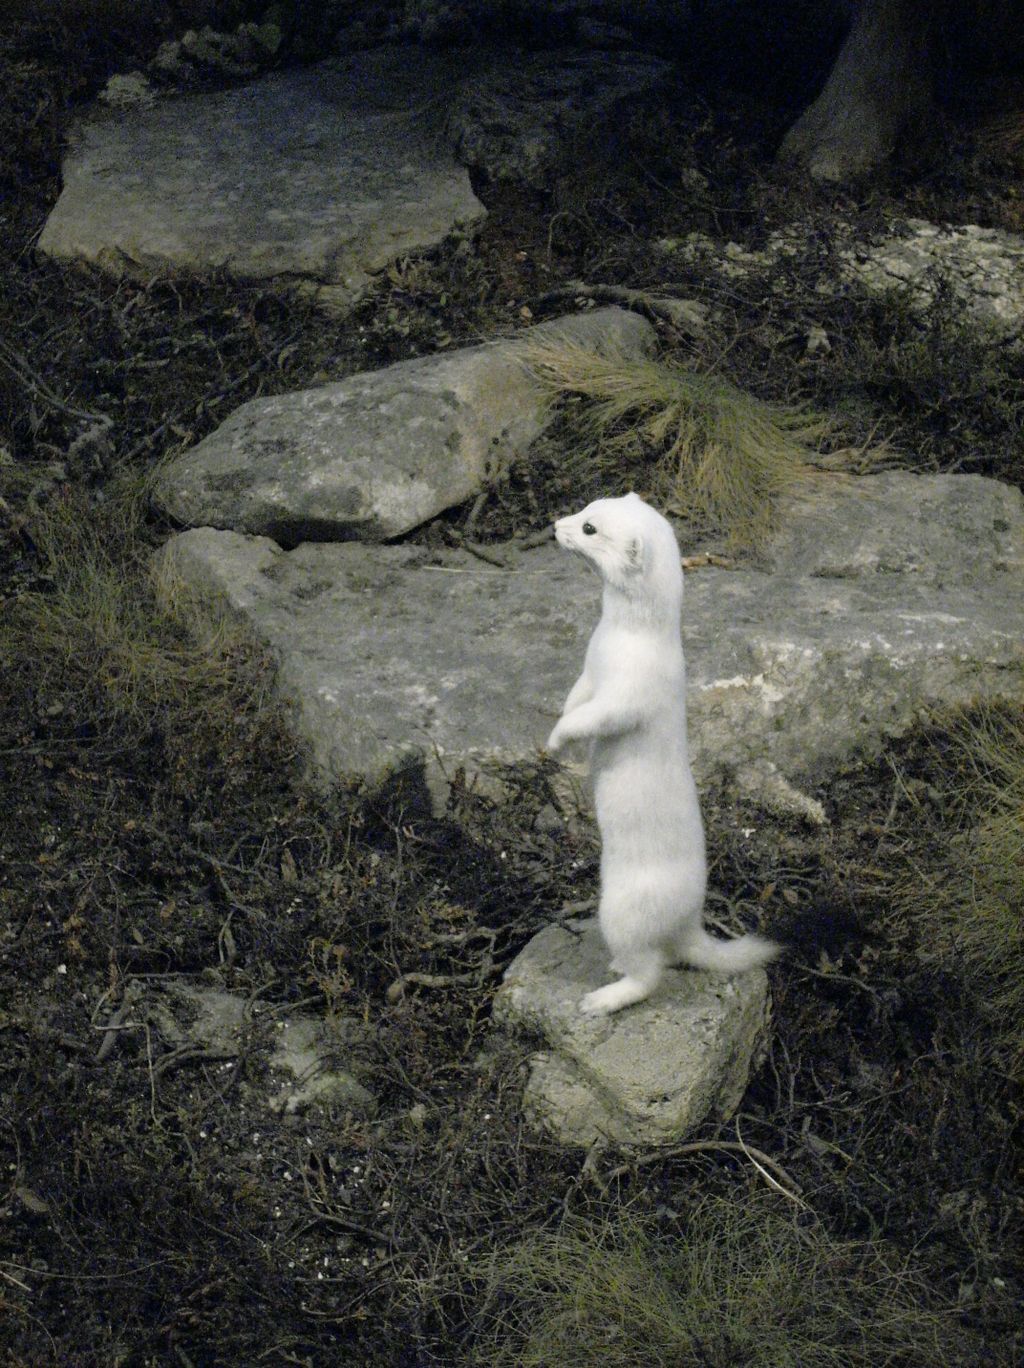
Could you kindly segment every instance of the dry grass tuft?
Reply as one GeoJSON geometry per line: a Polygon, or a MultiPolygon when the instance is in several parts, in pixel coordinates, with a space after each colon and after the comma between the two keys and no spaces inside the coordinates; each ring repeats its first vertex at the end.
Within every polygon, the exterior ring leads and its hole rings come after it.
{"type": "MultiPolygon", "coordinates": [[[[62,697],[75,697],[77,711],[89,714],[95,734],[118,736],[120,745],[131,746],[159,720],[202,718],[214,724],[222,710],[237,710],[239,683],[249,649],[229,624],[212,624],[170,584],[157,600],[149,566],[152,550],[142,522],[147,488],[135,477],[115,478],[103,503],[93,503],[85,492],[66,486],[53,496],[31,523],[31,534],[43,565],[40,587],[15,599],[0,637],[0,659],[8,669],[30,670],[33,692],[43,705],[62,697]]],[[[260,691],[267,687],[266,672],[254,671],[253,679],[260,678],[260,691]]]]}
{"type": "Polygon", "coordinates": [[[914,870],[902,875],[896,890],[897,908],[913,920],[928,951],[956,963],[992,1029],[997,1059],[1019,1080],[1024,1079],[1024,708],[991,710],[959,719],[949,731],[955,765],[951,779],[955,800],[963,810],[963,829],[950,837],[948,866],[939,877],[923,880],[914,870]]]}
{"type": "Polygon", "coordinates": [[[808,461],[827,429],[825,421],[804,408],[767,404],[717,376],[695,372],[665,359],[633,358],[611,349],[595,350],[558,337],[530,340],[522,352],[524,363],[553,396],[572,394],[585,399],[579,425],[590,447],[584,460],[605,468],[608,481],[629,487],[629,472],[634,470],[646,493],[673,514],[726,534],[734,544],[759,544],[774,526],[779,498],[809,473],[808,461]]]}
{"type": "Polygon", "coordinates": [[[748,1368],[831,1368],[886,1364],[927,1365],[949,1360],[955,1329],[947,1313],[925,1309],[930,1299],[921,1279],[870,1242],[838,1242],[818,1227],[805,1227],[766,1201],[707,1198],[697,1204],[670,1235],[631,1215],[599,1224],[572,1219],[556,1231],[531,1236],[491,1262],[475,1364],[557,1368],[648,1368],[653,1364],[721,1368],[742,1363],[748,1368]]]}

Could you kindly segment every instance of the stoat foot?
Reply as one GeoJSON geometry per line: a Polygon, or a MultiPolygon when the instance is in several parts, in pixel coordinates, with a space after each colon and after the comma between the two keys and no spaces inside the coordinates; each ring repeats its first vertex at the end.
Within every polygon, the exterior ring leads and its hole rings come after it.
{"type": "Polygon", "coordinates": [[[595,990],[585,995],[578,1005],[582,1014],[590,1016],[601,1016],[613,1013],[625,1007],[641,1001],[648,997],[653,986],[637,978],[626,976],[616,982],[595,990]]]}

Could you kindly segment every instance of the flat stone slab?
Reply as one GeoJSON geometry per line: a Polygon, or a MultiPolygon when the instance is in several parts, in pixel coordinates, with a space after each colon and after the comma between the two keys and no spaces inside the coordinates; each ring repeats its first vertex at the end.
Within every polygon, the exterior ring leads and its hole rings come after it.
{"type": "Polygon", "coordinates": [[[456,58],[432,52],[390,49],[263,77],[249,85],[224,92],[168,98],[144,109],[98,111],[77,128],[63,166],[64,187],[39,239],[39,251],[56,259],[89,261],[117,274],[226,271],[243,278],[292,277],[332,288],[333,303],[353,304],[376,273],[403,254],[431,249],[457,227],[470,228],[485,214],[447,140],[438,135],[436,118],[460,73],[456,58]]]}
{"type": "MultiPolygon", "coordinates": [[[[731,772],[793,779],[827,777],[837,764],[907,730],[932,707],[1020,697],[1024,682],[1024,499],[1018,490],[976,476],[919,476],[895,472],[858,479],[823,479],[792,503],[774,548],[759,568],[706,568],[687,575],[683,635],[688,665],[689,728],[695,771],[700,779],[731,772]]],[[[554,544],[521,554],[510,571],[494,568],[463,552],[434,552],[410,545],[304,544],[287,553],[269,539],[198,528],[171,538],[156,559],[160,577],[215,613],[236,616],[279,660],[279,687],[293,708],[294,725],[315,767],[327,777],[362,776],[372,783],[412,757],[423,757],[432,791],[446,793],[446,777],[461,765],[471,777],[533,755],[543,743],[581,666],[585,645],[599,614],[599,579],[554,544]]]]}
{"type": "Polygon", "coordinates": [[[402,362],[313,389],[253,400],[240,407],[208,437],[160,470],[153,487],[153,499],[176,521],[267,535],[288,544],[306,540],[384,539],[405,533],[450,507],[473,497],[515,454],[525,451],[551,421],[550,397],[521,362],[522,346],[532,338],[564,336],[577,345],[640,357],[656,348],[655,329],[638,315],[619,308],[604,308],[556,319],[497,342],[402,362]]]}
{"type": "Polygon", "coordinates": [[[241,278],[296,280],[317,287],[322,301],[341,311],[354,305],[377,272],[404,255],[431,250],[455,230],[471,230],[486,214],[470,185],[469,166],[493,179],[509,177],[541,186],[579,160],[579,152],[666,80],[671,64],[637,52],[529,53],[513,47],[478,45],[468,48],[391,45],[261,77],[246,86],[222,92],[163,97],[124,109],[101,104],[77,126],[63,165],[64,187],[39,239],[38,250],[56,259],[88,261],[119,276],[224,271],[241,278]]]}
{"type": "Polygon", "coordinates": [[[681,1139],[711,1113],[727,1119],[739,1103],[764,1032],[767,1012],[767,977],[762,969],[729,978],[690,970],[670,970],[652,999],[607,1018],[581,1016],[577,1005],[583,994],[613,978],[596,920],[546,928],[535,937],[509,967],[493,1004],[496,1022],[543,1036],[550,1048],[533,1056],[524,1098],[525,1109],[564,1145],[585,1146],[604,1140],[628,1144],[660,1144],[681,1139]]]}

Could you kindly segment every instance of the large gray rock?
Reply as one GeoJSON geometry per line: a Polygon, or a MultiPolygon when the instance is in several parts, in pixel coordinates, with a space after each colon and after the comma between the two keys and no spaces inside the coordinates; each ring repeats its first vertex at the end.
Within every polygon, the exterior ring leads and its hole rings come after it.
{"type": "Polygon", "coordinates": [[[64,187],[39,239],[39,251],[54,258],[90,261],[118,274],[227,271],[239,277],[300,279],[332,288],[335,303],[351,303],[364,291],[371,277],[400,255],[433,247],[456,228],[477,224],[485,213],[431,113],[445,102],[460,69],[454,57],[390,49],[269,76],[244,87],[217,93],[168,98],[147,109],[97,112],[78,128],[63,165],[64,187]]]}
{"type": "MultiPolygon", "coordinates": [[[[690,729],[695,769],[702,780],[726,771],[773,781],[823,778],[839,763],[909,729],[929,708],[1020,696],[1024,675],[1024,498],[1017,490],[977,476],[919,476],[895,472],[858,479],[821,479],[793,503],[763,565],[734,570],[709,567],[687,575],[683,633],[689,672],[690,729]]],[[[304,545],[286,553],[270,540],[199,528],[173,538],[160,553],[161,576],[216,612],[234,614],[280,661],[279,681],[315,767],[328,776],[362,775],[374,781],[411,756],[423,756],[431,785],[439,795],[456,766],[486,774],[490,762],[515,763],[541,746],[581,665],[585,644],[599,613],[599,580],[552,544],[518,556],[512,570],[497,569],[459,552],[434,553],[414,546],[304,545]]]]}
{"type": "Polygon", "coordinates": [[[39,251],[56,259],[89,261],[117,274],[226,271],[241,278],[278,278],[314,285],[324,303],[343,310],[357,301],[375,275],[401,256],[433,248],[455,229],[470,229],[486,211],[471,189],[468,168],[542,185],[579,159],[581,145],[592,149],[597,135],[667,79],[669,63],[631,52],[533,53],[498,47],[449,48],[391,45],[269,75],[234,90],[165,98],[128,109],[98,108],[77,127],[63,165],[64,188],[40,236],[39,251]]]}
{"type": "Polygon", "coordinates": [[[607,953],[595,921],[548,927],[535,937],[509,967],[493,1004],[497,1022],[542,1036],[549,1048],[532,1056],[524,1100],[525,1109],[564,1145],[588,1146],[602,1140],[631,1144],[658,1144],[680,1139],[711,1114],[727,1119],[739,1103],[764,1032],[767,1010],[767,979],[762,969],[729,978],[687,970],[671,970],[653,998],[616,1016],[596,1019],[580,1015],[578,1001],[586,992],[611,979],[607,953]]]}
{"type": "Polygon", "coordinates": [[[561,335],[596,349],[613,346],[627,355],[642,355],[656,346],[655,330],[640,316],[615,307],[555,320],[522,333],[516,338],[403,362],[314,389],[249,401],[236,410],[215,432],[160,471],[153,490],[155,501],[180,522],[269,535],[280,541],[378,539],[397,536],[476,494],[516,453],[524,451],[551,420],[550,398],[521,363],[522,340],[535,336],[561,335]]]}

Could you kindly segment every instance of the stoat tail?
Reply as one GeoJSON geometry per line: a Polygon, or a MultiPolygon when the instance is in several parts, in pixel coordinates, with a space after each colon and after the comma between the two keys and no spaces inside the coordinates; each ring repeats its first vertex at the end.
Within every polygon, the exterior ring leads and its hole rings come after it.
{"type": "Polygon", "coordinates": [[[680,947],[680,958],[695,968],[731,975],[763,965],[777,957],[782,952],[782,946],[756,934],[750,933],[731,940],[720,940],[711,935],[701,927],[691,933],[680,947]]]}

